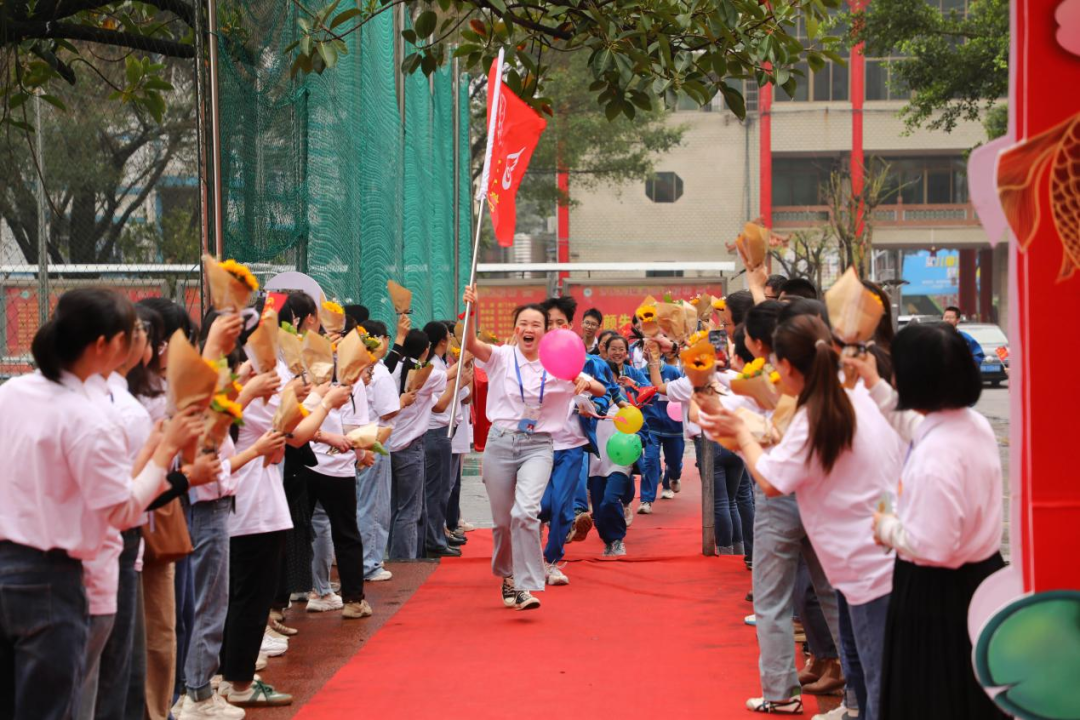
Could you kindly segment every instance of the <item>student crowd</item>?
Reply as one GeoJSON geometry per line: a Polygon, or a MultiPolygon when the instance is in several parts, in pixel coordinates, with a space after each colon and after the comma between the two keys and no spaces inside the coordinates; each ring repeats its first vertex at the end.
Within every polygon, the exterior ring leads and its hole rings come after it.
{"type": "MultiPolygon", "coordinates": [[[[950,325],[915,325],[894,336],[887,311],[869,344],[838,343],[813,284],[750,270],[750,288],[717,301],[684,333],[655,331],[646,312],[638,314],[629,337],[605,330],[599,310],[587,310],[581,322],[586,359],[576,379],[555,378],[540,359],[541,341],[548,331],[573,328],[577,303],[565,296],[515,310],[513,338],[497,345],[456,321],[433,321],[415,330],[409,313],[400,313],[393,333],[359,306],[340,307],[296,290],[254,310],[211,311],[197,325],[180,305],[160,297],[133,303],[111,290],[84,288],[66,292],[32,344],[36,371],[0,385],[0,440],[12,459],[0,472],[0,718],[242,718],[246,709],[290,704],[291,696],[260,678],[269,658],[284,653],[297,632],[287,621],[294,607],[360,620],[372,614],[363,586],[393,579],[383,560],[459,557],[470,529],[459,508],[463,458],[483,446],[482,474],[494,522],[492,567],[506,608],[537,610],[544,586],[570,584],[561,566],[569,542],[585,540],[594,526],[609,558],[633,552],[627,536],[634,517],[680,492],[686,438],[700,463],[713,456],[717,552],[742,556],[751,573],[763,695],[746,703],[754,713],[801,714],[801,693],[845,693],[845,704],[828,718],[987,718],[999,715],[971,675],[966,608],[978,583],[1001,566],[1001,468],[991,427],[973,409],[982,385],[968,345],[950,325]],[[175,386],[188,376],[168,363],[187,342],[226,378],[230,393],[208,405],[179,403],[175,386]],[[299,365],[281,348],[275,363],[258,362],[257,332],[280,330],[309,340],[324,335],[338,356],[326,369],[306,349],[299,365]],[[763,365],[785,407],[731,391],[746,372],[763,365]],[[354,382],[341,383],[349,335],[363,337],[370,358],[354,382]],[[237,421],[218,442],[207,442],[208,412],[234,412],[237,421]],[[617,434],[635,435],[642,449],[636,460],[608,450],[617,434]],[[796,671],[796,615],[812,654],[802,671],[796,671]],[[691,355],[704,341],[710,348],[704,377],[691,355]],[[344,316],[340,327],[327,328],[326,309],[344,316]],[[641,427],[619,427],[637,412],[641,427]]],[[[467,287],[466,304],[480,299],[467,287]]]]}

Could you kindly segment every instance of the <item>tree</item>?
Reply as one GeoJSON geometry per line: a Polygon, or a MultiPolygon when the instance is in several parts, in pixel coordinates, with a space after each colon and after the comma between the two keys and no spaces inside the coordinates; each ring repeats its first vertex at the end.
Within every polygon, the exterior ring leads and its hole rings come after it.
{"type": "Polygon", "coordinates": [[[925,127],[950,131],[962,120],[978,120],[1008,95],[1008,67],[1010,36],[1008,0],[971,0],[966,13],[956,10],[942,11],[937,4],[923,0],[872,0],[864,11],[855,12],[847,18],[852,28],[851,43],[865,42],[867,57],[905,56],[891,62],[894,87],[911,89],[911,100],[902,112],[908,128],[925,127]]]}
{"type": "MultiPolygon", "coordinates": [[[[48,200],[47,225],[48,260],[53,263],[107,263],[130,259],[122,251],[131,249],[125,239],[130,223],[145,206],[165,172],[190,177],[197,176],[193,155],[195,117],[191,101],[175,102],[160,121],[142,107],[119,108],[112,101],[92,93],[87,96],[74,88],[60,87],[58,98],[70,112],[60,112],[46,105],[41,131],[44,150],[40,169],[33,153],[33,145],[24,133],[10,127],[0,129],[0,154],[8,171],[0,175],[0,215],[27,262],[38,263],[38,224],[37,189],[41,177],[48,200]]],[[[181,87],[187,83],[184,69],[173,64],[162,71],[181,87]]],[[[104,77],[111,82],[110,73],[123,73],[122,69],[104,66],[104,77]]]]}
{"type": "Polygon", "coordinates": [[[812,281],[817,288],[822,288],[824,264],[826,259],[837,250],[836,235],[829,224],[821,227],[797,231],[785,236],[772,234],[771,239],[776,239],[776,247],[769,250],[769,254],[782,268],[786,277],[803,277],[812,281]]]}
{"type": "MultiPolygon", "coordinates": [[[[501,47],[512,67],[505,79],[512,90],[550,115],[555,101],[543,94],[554,56],[569,52],[586,54],[591,82],[588,90],[596,95],[609,119],[659,107],[685,96],[703,105],[720,92],[736,116],[745,116],[745,103],[736,85],[723,82],[729,78],[773,82],[792,95],[802,71],[794,66],[804,60],[814,72],[840,57],[832,50],[839,41],[821,30],[829,8],[838,8],[841,0],[653,0],[647,4],[626,0],[408,0],[368,0],[355,4],[336,1],[311,10],[300,0],[279,0],[280,12],[296,18],[295,41],[287,47],[294,73],[322,72],[335,66],[348,49],[345,38],[376,16],[403,5],[412,22],[401,34],[415,49],[403,58],[403,71],[430,74],[454,56],[461,58],[466,70],[485,72],[501,47]],[[806,20],[807,45],[792,34],[797,19],[806,20]]],[[[119,0],[7,0],[0,5],[1,121],[30,130],[25,112],[13,116],[30,95],[57,96],[49,90],[59,82],[74,83],[87,67],[97,70],[96,58],[72,42],[131,50],[144,73],[133,72],[113,98],[144,106],[159,117],[164,108],[160,76],[145,59],[150,54],[180,58],[194,58],[192,27],[206,0],[119,0]]],[[[245,41],[242,24],[231,19],[231,8],[224,6],[218,35],[239,50],[245,41]]]]}
{"type": "Polygon", "coordinates": [[[829,218],[824,231],[835,238],[836,247],[839,251],[842,267],[854,266],[860,277],[869,277],[868,261],[872,256],[872,241],[875,209],[900,191],[900,186],[891,186],[888,162],[874,161],[865,170],[862,191],[853,193],[850,172],[846,170],[833,170],[824,191],[824,199],[829,211],[829,218]]]}

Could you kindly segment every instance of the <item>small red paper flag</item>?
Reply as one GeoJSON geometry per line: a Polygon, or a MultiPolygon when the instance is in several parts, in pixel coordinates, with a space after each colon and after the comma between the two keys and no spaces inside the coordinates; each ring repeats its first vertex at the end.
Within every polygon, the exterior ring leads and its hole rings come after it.
{"type": "MultiPolygon", "coordinates": [[[[546,127],[546,121],[503,83],[498,93],[498,107],[494,136],[491,143],[490,174],[485,193],[498,244],[504,247],[512,246],[515,232],[516,220],[515,196],[533,153],[542,133],[546,127]]],[[[492,115],[492,103],[497,81],[497,60],[489,71],[488,101],[489,128],[492,115]]]]}

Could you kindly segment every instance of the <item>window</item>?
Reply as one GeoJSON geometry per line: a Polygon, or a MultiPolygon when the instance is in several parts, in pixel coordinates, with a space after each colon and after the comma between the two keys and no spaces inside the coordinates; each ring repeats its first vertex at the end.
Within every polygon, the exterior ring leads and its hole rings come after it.
{"type": "Polygon", "coordinates": [[[814,157],[810,158],[773,158],[773,206],[809,206],[823,204],[822,193],[829,181],[830,175],[840,161],[838,157],[814,157]]]}
{"type": "Polygon", "coordinates": [[[878,157],[870,162],[887,162],[889,166],[886,182],[886,198],[883,204],[964,204],[968,203],[966,172],[966,165],[961,157],[892,157],[878,157]]]}
{"type": "Polygon", "coordinates": [[[867,58],[866,63],[865,79],[866,93],[865,99],[869,101],[880,100],[906,100],[910,98],[910,90],[901,80],[895,70],[895,63],[903,59],[899,56],[884,58],[867,58]]]}
{"type": "Polygon", "coordinates": [[[658,172],[646,181],[645,189],[647,197],[655,203],[674,203],[683,195],[683,181],[675,172],[658,172]]]}
{"type": "MultiPolygon", "coordinates": [[[[744,98],[745,108],[748,113],[757,111],[758,93],[759,89],[755,81],[730,78],[723,81],[730,86],[738,89],[744,98]]],[[[724,112],[728,110],[723,94],[718,91],[711,101],[700,108],[692,100],[689,107],[683,107],[683,103],[680,99],[676,110],[699,110],[705,112],[724,112]]]]}
{"type": "MultiPolygon", "coordinates": [[[[774,100],[778,102],[835,101],[847,101],[849,97],[849,76],[848,67],[826,60],[825,68],[816,73],[810,72],[808,64],[804,62],[797,63],[794,67],[802,72],[802,76],[795,75],[797,83],[795,94],[792,98],[781,88],[776,88],[773,94],[774,100]]],[[[797,21],[794,33],[797,38],[805,44],[808,40],[805,29],[804,19],[800,17],[797,21]]],[[[841,25],[828,30],[827,34],[841,36],[846,35],[847,29],[841,25]]],[[[845,58],[849,55],[845,46],[836,50],[845,58]]]]}
{"type": "Polygon", "coordinates": [[[680,270],[647,270],[645,274],[646,278],[667,278],[684,277],[684,271],[680,270]]]}

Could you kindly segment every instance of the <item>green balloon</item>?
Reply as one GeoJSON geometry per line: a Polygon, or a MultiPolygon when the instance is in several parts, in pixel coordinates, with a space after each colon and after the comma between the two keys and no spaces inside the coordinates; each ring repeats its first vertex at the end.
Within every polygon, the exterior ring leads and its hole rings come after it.
{"type": "Polygon", "coordinates": [[[640,435],[632,434],[617,433],[609,439],[606,447],[607,453],[612,462],[619,465],[627,466],[631,465],[639,459],[643,451],[640,435]]]}

